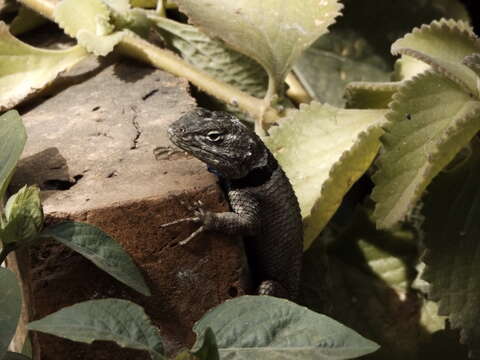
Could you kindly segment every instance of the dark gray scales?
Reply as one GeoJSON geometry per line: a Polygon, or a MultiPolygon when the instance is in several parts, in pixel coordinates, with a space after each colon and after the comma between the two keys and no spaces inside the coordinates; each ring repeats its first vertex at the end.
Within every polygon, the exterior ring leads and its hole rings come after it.
{"type": "Polygon", "coordinates": [[[209,169],[219,176],[225,188],[232,211],[219,213],[210,212],[199,209],[193,217],[175,221],[166,225],[176,224],[185,221],[192,221],[200,224],[200,228],[185,241],[184,244],[201,231],[216,231],[227,234],[244,236],[245,246],[249,263],[260,294],[277,296],[294,299],[298,296],[303,249],[303,230],[299,204],[289,181],[273,156],[258,136],[239,121],[236,117],[224,112],[215,112],[198,108],[182,117],[171,125],[168,132],[172,142],[208,165],[209,169]]]}

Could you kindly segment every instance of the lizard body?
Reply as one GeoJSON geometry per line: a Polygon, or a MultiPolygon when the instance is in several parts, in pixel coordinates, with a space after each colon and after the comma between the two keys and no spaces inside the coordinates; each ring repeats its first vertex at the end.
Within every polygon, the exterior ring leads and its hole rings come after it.
{"type": "Polygon", "coordinates": [[[171,142],[206,163],[211,171],[219,176],[227,195],[232,211],[218,213],[198,210],[195,217],[180,220],[173,223],[185,220],[193,221],[201,224],[199,231],[208,230],[234,235],[243,235],[247,256],[254,278],[258,284],[258,293],[294,299],[298,296],[303,248],[303,230],[299,205],[289,180],[273,156],[258,136],[244,125],[234,116],[224,112],[216,112],[198,108],[183,116],[171,125],[168,131],[171,142]]]}

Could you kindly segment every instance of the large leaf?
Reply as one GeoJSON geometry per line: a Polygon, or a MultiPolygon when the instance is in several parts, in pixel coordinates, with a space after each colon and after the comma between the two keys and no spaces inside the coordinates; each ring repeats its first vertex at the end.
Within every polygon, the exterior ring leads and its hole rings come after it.
{"type": "MultiPolygon", "coordinates": [[[[371,0],[341,0],[344,6],[343,15],[330,29],[329,33],[324,35],[309,48],[294,66],[294,70],[304,86],[308,89],[311,96],[318,101],[341,107],[345,102],[343,95],[345,85],[352,81],[365,81],[370,83],[374,81],[388,81],[393,61],[390,51],[392,40],[402,36],[414,27],[444,17],[468,20],[468,16],[466,11],[458,0],[387,1],[371,0]],[[374,18],[375,26],[371,25],[374,18]]],[[[371,87],[367,89],[374,93],[375,89],[371,87]]],[[[360,107],[367,108],[367,104],[360,107]]]]}
{"type": "Polygon", "coordinates": [[[215,334],[221,358],[227,359],[290,359],[294,358],[309,359],[348,359],[358,357],[378,350],[378,345],[332,319],[307,309],[287,300],[266,296],[243,296],[232,300],[229,300],[210,311],[195,324],[193,329],[199,337],[210,327],[215,334]]]}
{"type": "Polygon", "coordinates": [[[151,321],[140,306],[129,301],[117,299],[102,299],[83,302],[62,309],[41,319],[28,324],[28,329],[51,334],[79,342],[91,343],[96,340],[113,341],[123,347],[148,351],[154,359],[165,359],[163,355],[164,351],[162,341],[157,328],[152,325],[151,321]]]}
{"type": "Polygon", "coordinates": [[[166,31],[171,34],[171,43],[181,54],[183,58],[200,70],[204,71],[216,78],[224,81],[234,86],[239,89],[257,97],[264,97],[267,86],[267,75],[261,66],[251,59],[235,51],[230,49],[221,41],[217,39],[213,39],[201,32],[195,27],[170,20],[166,18],[158,16],[153,13],[149,13],[148,17],[154,21],[158,27],[166,31]]]}
{"type": "Polygon", "coordinates": [[[236,50],[254,59],[265,68],[277,89],[281,89],[285,78],[295,61],[310,44],[327,31],[328,26],[332,24],[338,15],[342,6],[335,0],[305,0],[300,2],[296,1],[268,0],[261,1],[245,0],[233,1],[213,0],[176,0],[181,10],[189,16],[190,21],[197,25],[212,37],[219,37],[236,50]]]}
{"type": "Polygon", "coordinates": [[[110,275],[144,295],[149,296],[150,292],[142,276],[130,257],[121,246],[120,244],[98,228],[85,223],[71,222],[65,222],[52,226],[48,227],[41,233],[41,237],[52,238],[58,241],[84,256],[110,275]]]}
{"type": "Polygon", "coordinates": [[[40,190],[34,186],[24,187],[10,197],[5,207],[6,226],[0,232],[3,244],[15,243],[16,247],[21,246],[32,241],[37,237],[43,226],[43,212],[40,199],[40,190]]]}
{"type": "Polygon", "coordinates": [[[472,153],[469,159],[441,173],[429,187],[422,211],[425,216],[424,230],[427,249],[427,254],[424,259],[426,266],[423,278],[430,283],[430,298],[439,302],[439,314],[448,316],[452,327],[461,329],[461,336],[462,342],[469,344],[472,355],[480,356],[480,309],[479,305],[480,287],[480,190],[478,185],[480,181],[480,144],[475,140],[472,153]]]}
{"type": "Polygon", "coordinates": [[[408,215],[426,187],[440,170],[452,160],[460,149],[465,146],[480,128],[480,102],[474,100],[454,82],[429,70],[406,82],[400,91],[396,93],[386,116],[389,121],[385,134],[382,138],[384,150],[379,159],[378,165],[379,169],[373,178],[376,185],[371,197],[377,202],[374,216],[379,228],[390,227],[402,220],[408,215]]]}
{"type": "Polygon", "coordinates": [[[80,2],[75,0],[63,0],[60,4],[56,6],[54,13],[55,22],[69,35],[77,39],[79,43],[92,53],[103,56],[111,52],[115,46],[120,42],[123,37],[124,33],[120,31],[115,32],[114,27],[110,22],[111,11],[103,1],[99,0],[84,0],[80,2]]]}
{"type": "Polygon", "coordinates": [[[21,293],[16,276],[10,270],[0,267],[0,359],[3,359],[11,340],[15,333],[20,314],[22,300],[21,299],[21,293]]]}
{"type": "MultiPolygon", "coordinates": [[[[27,137],[23,123],[17,111],[10,111],[0,116],[0,143],[0,202],[2,202],[9,181],[15,168],[16,164],[22,153],[27,137]]],[[[4,204],[0,204],[1,207],[4,204]]]]}
{"type": "Polygon", "coordinates": [[[430,65],[436,71],[454,81],[468,91],[478,96],[479,94],[477,87],[477,77],[475,73],[461,62],[467,56],[480,51],[480,41],[474,33],[472,28],[462,21],[447,20],[443,19],[442,20],[433,22],[429,25],[424,25],[420,28],[416,28],[410,33],[395,42],[392,46],[392,53],[409,55],[430,65]]]}
{"type": "Polygon", "coordinates": [[[346,110],[316,103],[306,106],[302,106],[300,110],[290,112],[289,116],[280,122],[278,127],[271,128],[270,136],[264,139],[267,145],[276,157],[292,183],[300,204],[304,221],[305,247],[307,249],[335,212],[340,204],[344,195],[352,185],[368,168],[376,155],[380,145],[379,138],[382,132],[380,126],[383,121],[384,110],[346,110]]]}
{"type": "Polygon", "coordinates": [[[9,33],[8,28],[3,22],[0,22],[0,60],[0,111],[14,106],[24,100],[27,96],[44,87],[55,79],[60,73],[69,69],[87,56],[86,50],[79,46],[75,46],[65,50],[50,50],[35,48],[20,41],[14,37],[9,33]]]}

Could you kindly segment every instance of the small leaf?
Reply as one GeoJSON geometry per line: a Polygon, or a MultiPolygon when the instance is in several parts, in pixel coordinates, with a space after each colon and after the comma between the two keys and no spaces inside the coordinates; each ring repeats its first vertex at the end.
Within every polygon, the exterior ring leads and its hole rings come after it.
{"type": "Polygon", "coordinates": [[[477,303],[480,296],[480,221],[480,191],[478,185],[480,181],[480,143],[474,139],[470,157],[467,160],[441,173],[428,188],[428,192],[425,198],[422,212],[425,217],[424,227],[427,250],[424,260],[426,267],[422,278],[430,284],[430,298],[438,302],[439,306],[439,314],[448,316],[452,328],[461,329],[461,341],[469,345],[473,357],[480,355],[480,308],[477,303]]]}
{"type": "Polygon", "coordinates": [[[120,244],[98,228],[85,223],[71,222],[64,222],[59,224],[45,228],[41,234],[42,237],[48,238],[52,238],[84,256],[91,261],[97,266],[121,282],[129,286],[144,295],[150,296],[150,292],[142,276],[130,257],[121,246],[120,244]]]}
{"type": "Polygon", "coordinates": [[[195,324],[193,329],[199,337],[210,327],[215,334],[221,358],[256,359],[289,359],[293,358],[310,359],[348,359],[358,357],[378,350],[378,345],[371,341],[364,338],[354,331],[326,316],[316,313],[287,300],[266,296],[243,296],[232,300],[229,300],[210,311],[195,324]]]}
{"type": "Polygon", "coordinates": [[[2,202],[7,186],[15,168],[16,164],[22,153],[27,137],[25,129],[22,120],[17,111],[10,111],[0,116],[0,139],[3,139],[0,142],[0,202],[2,202]]]}
{"type": "Polygon", "coordinates": [[[40,190],[34,186],[25,186],[16,193],[10,197],[5,207],[6,226],[1,230],[2,240],[3,244],[16,243],[17,247],[24,245],[36,239],[43,226],[43,212],[40,197],[40,190]]]}
{"type": "Polygon", "coordinates": [[[215,334],[211,328],[207,327],[204,333],[197,340],[194,348],[192,348],[191,352],[194,356],[200,360],[219,360],[219,353],[217,344],[215,334]]]}
{"type": "Polygon", "coordinates": [[[301,107],[299,111],[291,111],[288,117],[280,121],[279,126],[271,128],[270,135],[264,140],[283,168],[292,184],[299,201],[304,221],[304,247],[308,248],[338,208],[345,194],[352,185],[368,168],[375,157],[380,146],[381,124],[384,120],[384,110],[346,110],[316,103],[301,107]]]}
{"type": "Polygon", "coordinates": [[[319,37],[327,31],[328,26],[332,24],[340,13],[342,7],[337,0],[305,0],[301,2],[294,1],[270,0],[259,1],[243,0],[232,2],[220,0],[175,0],[179,5],[180,10],[188,15],[191,22],[199,27],[212,37],[218,37],[225,41],[231,47],[255,60],[263,66],[278,90],[282,88],[284,79],[301,53],[319,37]]]}
{"type": "Polygon", "coordinates": [[[82,302],[62,309],[41,319],[28,324],[29,329],[54,335],[78,342],[91,343],[95,341],[113,341],[123,347],[134,349],[145,350],[151,353],[153,359],[165,359],[163,346],[159,332],[145,313],[142,307],[129,301],[118,299],[103,299],[82,302]]]}
{"type": "Polygon", "coordinates": [[[114,32],[114,27],[110,22],[110,9],[100,0],[84,0],[80,2],[76,0],[63,0],[60,4],[56,6],[54,13],[55,22],[69,35],[77,39],[80,44],[85,47],[88,51],[100,56],[104,56],[111,52],[116,45],[120,42],[124,35],[124,32],[114,32]]]}
{"type": "Polygon", "coordinates": [[[239,89],[259,98],[265,96],[267,85],[267,75],[261,66],[251,59],[235,51],[228,48],[222,41],[208,37],[193,26],[179,23],[157,15],[149,13],[148,18],[154,21],[158,27],[166,31],[171,34],[171,43],[181,54],[183,58],[200,70],[204,71],[214,77],[234,86],[239,89]]]}
{"type": "Polygon", "coordinates": [[[20,315],[22,301],[20,288],[16,277],[14,273],[7,269],[0,267],[0,359],[3,359],[7,351],[9,345],[14,335],[20,315]]]}
{"type": "Polygon", "coordinates": [[[50,50],[35,48],[20,41],[14,37],[9,33],[8,28],[3,22],[0,22],[0,60],[0,111],[11,108],[27,98],[27,96],[44,87],[54,80],[60,73],[69,69],[83,59],[88,55],[84,49],[78,45],[65,50],[50,50]]]}
{"type": "Polygon", "coordinates": [[[390,110],[386,116],[389,121],[386,127],[386,134],[381,138],[385,149],[378,161],[378,171],[373,178],[376,185],[371,196],[377,202],[374,215],[378,228],[390,227],[402,220],[409,214],[427,186],[440,170],[452,160],[460,149],[466,145],[480,128],[480,101],[474,101],[452,81],[432,71],[428,71],[408,80],[394,96],[394,102],[390,104],[390,110]]]}
{"type": "Polygon", "coordinates": [[[447,20],[443,19],[415,29],[404,37],[396,41],[391,48],[392,54],[402,54],[411,56],[428,64],[436,71],[442,74],[458,84],[469,92],[479,95],[477,88],[477,78],[474,72],[466,66],[462,64],[463,59],[467,56],[480,51],[480,42],[470,26],[462,21],[447,20]]]}

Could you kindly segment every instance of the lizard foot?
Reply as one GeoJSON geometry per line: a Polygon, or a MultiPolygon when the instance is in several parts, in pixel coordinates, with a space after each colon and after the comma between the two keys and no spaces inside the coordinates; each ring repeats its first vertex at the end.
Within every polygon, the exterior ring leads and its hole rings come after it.
{"type": "Polygon", "coordinates": [[[288,299],[289,297],[288,291],[278,282],[273,280],[266,280],[261,283],[257,290],[258,295],[266,295],[273,296],[281,298],[285,298],[288,299]]]}
{"type": "MultiPolygon", "coordinates": [[[[206,212],[203,209],[203,203],[199,200],[192,206],[188,206],[187,209],[194,212],[194,216],[175,220],[171,222],[160,225],[163,228],[182,223],[189,222],[198,223],[203,224],[185,239],[179,242],[180,245],[184,245],[194,238],[199,234],[205,230],[204,221],[206,212]]],[[[183,202],[180,203],[184,204],[183,202]]]]}

